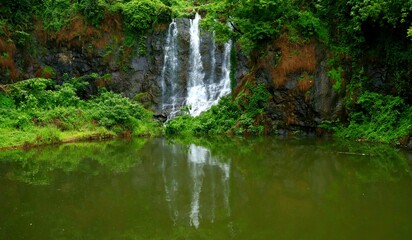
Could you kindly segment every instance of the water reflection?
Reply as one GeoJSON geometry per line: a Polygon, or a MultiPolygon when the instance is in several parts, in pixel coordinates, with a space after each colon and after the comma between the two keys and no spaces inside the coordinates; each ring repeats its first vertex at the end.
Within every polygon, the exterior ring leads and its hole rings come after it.
{"type": "Polygon", "coordinates": [[[162,141],[163,150],[162,155],[162,175],[164,183],[165,195],[165,200],[168,204],[169,214],[174,224],[182,223],[184,226],[186,222],[197,229],[202,221],[214,222],[216,217],[217,208],[224,209],[225,216],[230,218],[230,206],[229,202],[230,192],[229,184],[230,178],[230,159],[223,161],[217,157],[212,156],[211,152],[207,148],[193,144],[191,144],[184,148],[178,145],[169,145],[164,141],[162,141]],[[180,204],[180,199],[187,191],[190,195],[190,204],[180,204]],[[187,161],[183,160],[187,157],[187,161]]]}
{"type": "Polygon", "coordinates": [[[214,139],[167,140],[157,139],[66,145],[23,151],[0,152],[0,239],[166,239],[330,239],[336,236],[340,239],[409,239],[412,234],[412,181],[410,175],[411,154],[389,146],[320,139],[214,139]],[[339,152],[361,153],[366,155],[339,154],[339,152]]]}
{"type": "Polygon", "coordinates": [[[10,180],[20,181],[33,185],[49,185],[53,183],[58,174],[72,172],[81,172],[96,176],[105,173],[116,173],[127,172],[133,167],[141,163],[141,159],[138,153],[148,140],[146,139],[137,139],[134,141],[117,141],[67,144],[56,146],[51,146],[35,148],[27,151],[19,149],[18,150],[0,151],[0,162],[3,166],[0,170],[0,175],[4,176],[10,180]]]}

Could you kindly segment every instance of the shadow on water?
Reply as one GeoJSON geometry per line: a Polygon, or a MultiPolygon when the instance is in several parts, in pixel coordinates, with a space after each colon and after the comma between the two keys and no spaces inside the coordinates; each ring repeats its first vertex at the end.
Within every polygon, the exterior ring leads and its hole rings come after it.
{"type": "Polygon", "coordinates": [[[0,239],[407,239],[412,233],[412,211],[409,206],[412,199],[412,183],[410,173],[411,154],[389,146],[316,138],[253,138],[212,138],[172,139],[142,139],[97,143],[82,143],[34,149],[27,151],[19,150],[0,152],[0,239]]]}

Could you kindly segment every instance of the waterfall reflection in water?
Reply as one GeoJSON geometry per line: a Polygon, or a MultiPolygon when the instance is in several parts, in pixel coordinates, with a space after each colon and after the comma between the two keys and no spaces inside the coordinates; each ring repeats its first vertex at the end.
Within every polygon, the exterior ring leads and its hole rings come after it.
{"type": "Polygon", "coordinates": [[[229,218],[231,213],[229,204],[230,192],[229,184],[230,176],[230,162],[222,162],[217,158],[212,156],[209,150],[203,147],[192,144],[188,147],[187,162],[182,160],[183,154],[176,145],[171,146],[170,152],[164,152],[162,155],[163,159],[162,164],[162,171],[165,193],[165,201],[167,202],[170,216],[175,225],[183,221],[196,228],[200,227],[201,220],[205,221],[207,220],[213,223],[215,219],[217,208],[224,208],[225,215],[229,218]],[[186,192],[188,191],[191,199],[181,204],[181,195],[186,192]],[[179,170],[187,168],[188,176],[183,177],[179,170]],[[204,187],[206,191],[202,194],[204,187]],[[183,216],[186,212],[188,216],[183,216]],[[206,180],[207,184],[203,184],[206,180]],[[190,200],[190,207],[188,203],[190,200]]]}

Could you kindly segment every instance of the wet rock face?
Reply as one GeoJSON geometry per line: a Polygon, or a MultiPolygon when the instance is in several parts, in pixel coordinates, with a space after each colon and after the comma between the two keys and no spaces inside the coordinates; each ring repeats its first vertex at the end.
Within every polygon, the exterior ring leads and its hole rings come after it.
{"type": "MultiPolygon", "coordinates": [[[[93,89],[98,86],[104,86],[111,90],[122,93],[129,98],[134,98],[137,93],[148,93],[149,98],[145,98],[145,101],[150,101],[150,106],[157,104],[160,92],[157,80],[163,64],[163,55],[165,39],[165,31],[158,31],[146,36],[146,43],[139,43],[140,47],[146,48],[144,55],[140,55],[138,48],[127,49],[119,40],[114,37],[109,40],[103,47],[98,48],[85,42],[84,46],[70,46],[51,41],[43,45],[39,43],[39,53],[36,57],[30,56],[31,59],[29,63],[21,62],[18,67],[20,69],[21,79],[25,79],[42,76],[41,69],[47,66],[53,70],[55,74],[52,78],[61,83],[64,75],[71,77],[79,77],[95,73],[101,76],[105,76],[105,81],[98,83],[91,81],[93,89]]],[[[17,63],[19,59],[26,59],[28,54],[18,48],[15,58],[17,63]]],[[[93,94],[94,90],[88,93],[93,94]]]]}
{"type": "MultiPolygon", "coordinates": [[[[46,66],[52,68],[55,73],[54,79],[61,83],[65,74],[69,77],[79,77],[95,73],[106,80],[99,83],[89,82],[95,87],[100,86],[104,86],[111,90],[123,93],[126,97],[133,98],[138,92],[148,92],[153,97],[149,100],[155,103],[159,91],[156,82],[156,77],[161,68],[163,50],[164,36],[164,32],[156,32],[148,36],[142,47],[146,48],[145,55],[139,55],[139,49],[127,49],[118,41],[113,38],[103,48],[96,48],[88,44],[80,47],[61,46],[53,41],[44,46],[39,46],[43,54],[32,60],[33,64],[27,66],[23,64],[19,67],[23,73],[22,78],[24,79],[36,77],[42,77],[38,70],[46,66]]],[[[24,58],[24,53],[18,53],[17,58],[24,58]]]]}
{"type": "Polygon", "coordinates": [[[315,79],[311,99],[312,97],[312,104],[314,109],[319,115],[320,119],[337,119],[340,109],[341,102],[337,93],[332,87],[334,83],[327,75],[327,60],[326,51],[323,46],[318,45],[316,49],[316,56],[318,64],[315,74],[315,79]]]}
{"type": "Polygon", "coordinates": [[[301,59],[294,56],[294,61],[303,61],[308,57],[312,57],[313,67],[290,67],[294,63],[283,64],[278,56],[282,55],[284,59],[289,57],[276,48],[276,42],[273,46],[268,46],[267,51],[267,56],[257,62],[258,69],[254,72],[254,79],[257,84],[264,84],[271,95],[264,107],[267,118],[268,129],[270,133],[289,134],[298,132],[301,134],[314,133],[322,120],[333,120],[340,116],[341,103],[339,96],[333,88],[333,82],[327,75],[327,53],[324,47],[319,45],[311,46],[303,46],[299,47],[308,53],[307,49],[314,49],[313,54],[303,54],[298,52],[297,56],[300,56],[305,59],[301,59]],[[279,74],[275,73],[284,71],[284,81],[278,82],[279,74]]]}
{"type": "Polygon", "coordinates": [[[409,139],[409,141],[407,145],[407,148],[410,150],[412,150],[412,135],[409,139]]]}
{"type": "Polygon", "coordinates": [[[176,19],[176,21],[178,32],[178,55],[177,53],[178,59],[178,75],[177,79],[179,88],[178,87],[179,96],[183,97],[187,95],[186,90],[186,86],[188,82],[189,76],[189,72],[183,69],[189,69],[190,63],[189,64],[190,48],[190,19],[183,18],[181,19],[176,19]]]}
{"type": "Polygon", "coordinates": [[[296,89],[297,84],[293,77],[281,88],[276,88],[270,78],[269,73],[264,70],[259,70],[256,74],[255,79],[257,84],[264,84],[271,94],[271,96],[264,106],[265,112],[268,118],[268,125],[270,126],[269,133],[287,134],[291,132],[299,131],[301,134],[304,133],[314,132],[319,120],[318,115],[305,97],[306,96],[296,89]]]}

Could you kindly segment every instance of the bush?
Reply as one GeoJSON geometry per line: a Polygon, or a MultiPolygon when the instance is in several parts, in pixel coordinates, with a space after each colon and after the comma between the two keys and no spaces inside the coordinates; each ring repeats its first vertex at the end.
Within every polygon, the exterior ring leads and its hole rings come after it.
{"type": "Polygon", "coordinates": [[[45,29],[57,32],[63,27],[68,24],[69,24],[76,12],[70,0],[43,0],[43,4],[41,9],[39,12],[42,17],[44,26],[45,29]]]}
{"type": "Polygon", "coordinates": [[[79,2],[78,9],[85,17],[87,21],[89,21],[94,27],[99,26],[103,19],[105,14],[105,10],[104,6],[100,5],[98,0],[80,0],[79,2]]]}
{"type": "Polygon", "coordinates": [[[0,109],[10,109],[15,107],[14,104],[14,103],[13,99],[12,99],[4,94],[0,92],[0,109]]]}
{"type": "Polygon", "coordinates": [[[165,21],[169,21],[171,17],[170,9],[159,0],[132,0],[122,5],[122,11],[125,18],[125,26],[131,30],[140,31],[144,31],[150,29],[154,23],[165,21]]]}
{"type": "MultiPolygon", "coordinates": [[[[85,136],[75,132],[88,132],[92,134],[99,133],[122,133],[126,131],[138,135],[154,135],[158,134],[160,126],[152,120],[152,114],[140,105],[121,95],[101,89],[98,95],[89,100],[82,100],[78,95],[87,84],[80,78],[68,79],[61,85],[55,85],[52,80],[38,78],[26,80],[7,86],[8,96],[4,93],[0,93],[0,131],[12,132],[15,131],[21,134],[21,132],[30,133],[35,136],[31,138],[30,143],[39,144],[50,144],[59,142],[63,135],[70,137],[70,134],[63,134],[63,132],[73,131],[72,135],[85,136]]],[[[22,144],[22,138],[16,136],[15,142],[9,141],[8,145],[22,144]]]]}
{"type": "Polygon", "coordinates": [[[100,95],[93,99],[87,102],[84,102],[84,109],[92,109],[89,112],[91,118],[99,122],[99,125],[109,128],[113,128],[118,125],[121,126],[125,130],[132,130],[134,126],[135,120],[146,120],[150,119],[150,113],[146,110],[140,105],[132,102],[128,99],[118,94],[111,92],[105,91],[103,90],[100,95]]]}
{"type": "Polygon", "coordinates": [[[336,135],[344,137],[361,139],[389,143],[398,143],[399,139],[406,136],[411,133],[412,127],[412,106],[405,104],[404,100],[399,97],[389,96],[371,92],[364,92],[359,97],[349,116],[350,122],[348,126],[338,128],[336,135]]]}

